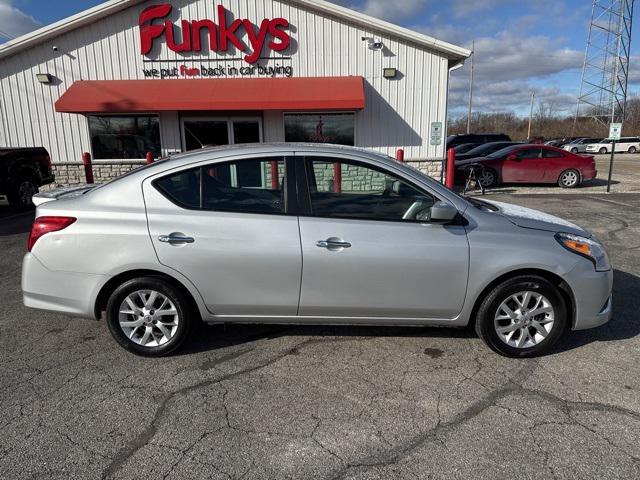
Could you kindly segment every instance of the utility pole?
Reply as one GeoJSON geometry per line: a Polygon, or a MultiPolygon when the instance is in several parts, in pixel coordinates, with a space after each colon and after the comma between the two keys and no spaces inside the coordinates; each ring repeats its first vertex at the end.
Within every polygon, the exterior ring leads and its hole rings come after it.
{"type": "Polygon", "coordinates": [[[468,105],[467,128],[467,134],[471,133],[471,125],[472,103],[473,90],[474,70],[475,44],[475,40],[472,43],[472,50],[470,70],[469,92],[468,101],[468,105]]]}
{"type": "Polygon", "coordinates": [[[531,93],[531,95],[530,112],[528,125],[527,142],[530,142],[531,138],[531,132],[532,120],[534,103],[535,93],[533,90],[531,93]]]}

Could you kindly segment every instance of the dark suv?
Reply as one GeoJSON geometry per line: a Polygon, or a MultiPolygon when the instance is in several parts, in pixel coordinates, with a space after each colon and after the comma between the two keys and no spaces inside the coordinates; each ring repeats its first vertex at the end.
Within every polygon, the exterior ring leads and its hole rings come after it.
{"type": "Polygon", "coordinates": [[[41,147],[33,148],[0,148],[0,196],[6,196],[13,207],[20,208],[28,208],[32,206],[31,197],[38,192],[40,186],[54,182],[55,178],[52,170],[51,159],[46,149],[41,147]]]}
{"type": "Polygon", "coordinates": [[[446,150],[461,144],[472,143],[481,144],[493,142],[511,141],[511,138],[505,134],[461,134],[457,135],[452,135],[447,137],[446,144],[446,150]]]}

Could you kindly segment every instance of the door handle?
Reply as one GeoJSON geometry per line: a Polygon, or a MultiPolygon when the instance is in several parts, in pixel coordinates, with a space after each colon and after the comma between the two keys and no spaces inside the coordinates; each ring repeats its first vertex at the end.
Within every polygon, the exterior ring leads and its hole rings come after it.
{"type": "Polygon", "coordinates": [[[182,235],[176,234],[171,234],[169,235],[160,235],[158,238],[159,241],[163,243],[176,244],[190,244],[195,242],[194,238],[182,235]]]}
{"type": "Polygon", "coordinates": [[[335,237],[332,237],[325,240],[320,240],[316,242],[316,246],[323,248],[332,249],[351,248],[351,243],[335,237]]]}

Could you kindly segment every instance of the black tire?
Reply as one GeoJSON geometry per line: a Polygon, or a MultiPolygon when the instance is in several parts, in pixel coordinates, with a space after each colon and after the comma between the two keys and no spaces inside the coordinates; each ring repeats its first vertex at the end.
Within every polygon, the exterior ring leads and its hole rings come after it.
{"type": "Polygon", "coordinates": [[[599,149],[599,153],[602,154],[606,154],[607,152],[607,148],[603,147],[602,147],[599,149]]]}
{"type": "MultiPolygon", "coordinates": [[[[562,336],[568,327],[567,308],[564,298],[558,288],[542,277],[532,275],[516,276],[505,281],[493,288],[481,303],[476,318],[475,329],[478,336],[494,351],[504,356],[521,358],[538,356],[549,351],[562,336]],[[528,347],[518,347],[509,345],[498,336],[495,318],[502,303],[512,295],[525,291],[529,291],[544,296],[553,308],[553,315],[554,319],[546,336],[535,345],[528,347]]],[[[528,326],[529,332],[536,331],[534,327],[528,326]]]]}
{"type": "MultiPolygon", "coordinates": [[[[168,282],[160,278],[148,277],[141,277],[127,281],[115,289],[108,300],[106,310],[106,321],[111,334],[121,347],[141,356],[157,357],[166,355],[178,349],[188,337],[197,314],[192,307],[191,303],[184,293],[168,282]],[[144,346],[131,340],[120,325],[120,307],[129,295],[136,292],[145,290],[157,292],[169,299],[175,308],[178,317],[176,330],[169,329],[173,334],[166,343],[154,346],[144,346]]],[[[136,328],[144,329],[151,328],[153,332],[152,336],[162,334],[156,326],[143,324],[136,328]]],[[[137,314],[125,319],[130,320],[138,319],[137,314]]],[[[145,321],[151,322],[151,317],[145,317],[145,321]]],[[[136,334],[131,333],[136,338],[136,334]]]]}
{"type": "Polygon", "coordinates": [[[15,179],[8,189],[7,197],[10,204],[13,207],[20,210],[24,210],[34,208],[31,198],[34,195],[39,192],[37,179],[30,175],[21,175],[15,179]]]}
{"type": "Polygon", "coordinates": [[[575,147],[574,146],[571,150],[571,153],[576,154],[578,153],[578,149],[575,147]]]}
{"type": "Polygon", "coordinates": [[[637,151],[636,147],[632,146],[630,148],[629,146],[628,153],[631,154],[635,154],[637,151]]]}
{"type": "Polygon", "coordinates": [[[580,185],[581,181],[581,177],[580,172],[574,169],[570,169],[563,171],[560,175],[558,179],[558,185],[563,188],[575,188],[580,185]]]}
{"type": "Polygon", "coordinates": [[[494,187],[498,185],[498,176],[496,171],[491,168],[484,168],[480,174],[478,180],[484,188],[490,188],[494,187]]]}

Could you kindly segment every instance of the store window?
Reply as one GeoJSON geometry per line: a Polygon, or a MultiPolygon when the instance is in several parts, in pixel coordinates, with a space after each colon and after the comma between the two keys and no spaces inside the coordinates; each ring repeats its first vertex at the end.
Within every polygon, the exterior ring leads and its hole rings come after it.
{"type": "Polygon", "coordinates": [[[292,142],[328,143],[352,146],[355,146],[355,115],[352,113],[339,113],[337,114],[285,114],[285,142],[292,142]]]}
{"type": "Polygon", "coordinates": [[[147,115],[143,116],[89,116],[89,129],[94,159],[144,159],[147,152],[152,152],[155,158],[161,156],[159,121],[158,116],[147,115]]]}

